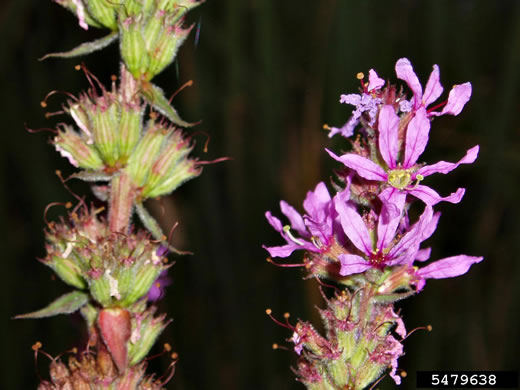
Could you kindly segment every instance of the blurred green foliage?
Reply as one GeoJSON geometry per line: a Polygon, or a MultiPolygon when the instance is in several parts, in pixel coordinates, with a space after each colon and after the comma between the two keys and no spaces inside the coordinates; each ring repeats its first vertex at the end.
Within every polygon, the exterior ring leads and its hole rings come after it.
{"type": "MultiPolygon", "coordinates": [[[[185,120],[201,120],[196,151],[205,161],[228,155],[233,160],[206,167],[202,175],[169,198],[149,204],[167,231],[178,220],[173,242],[196,255],[177,259],[171,271],[173,282],[159,308],[175,319],[161,338],[181,355],[170,389],[301,389],[289,368],[294,362],[294,352],[270,349],[273,342],[284,344],[291,333],[268,320],[263,310],[270,306],[279,317],[288,310],[293,317],[317,321],[314,305],[323,305],[315,280],[303,280],[299,270],[278,268],[264,262],[267,254],[260,245],[282,242],[262,216],[267,209],[278,214],[278,201],[283,198],[299,208],[306,192],[322,180],[327,181],[337,164],[325,155],[323,147],[340,149],[348,144],[343,139],[328,139],[322,124],[343,125],[350,113],[350,107],[339,104],[339,94],[357,92],[356,73],[373,68],[385,79],[395,79],[394,62],[403,55],[410,59],[424,83],[434,63],[439,64],[444,87],[471,80],[474,95],[460,116],[435,119],[424,161],[457,160],[471,145],[482,145],[478,163],[427,180],[444,195],[462,186],[468,189],[461,205],[441,204],[442,216],[437,234],[431,240],[434,259],[461,253],[485,256],[485,260],[462,278],[429,282],[424,293],[400,304],[408,329],[432,323],[433,332],[420,331],[407,339],[400,367],[409,373],[401,388],[414,389],[415,371],[448,369],[489,370],[518,369],[520,274],[520,202],[520,136],[518,118],[520,98],[520,3],[516,1],[439,0],[347,1],[210,0],[189,15],[189,22],[201,24],[198,42],[194,33],[181,50],[178,62],[155,81],[170,94],[191,78],[195,84],[173,100],[185,120]],[[209,152],[203,152],[204,132],[210,137],[209,152]]],[[[70,167],[48,145],[45,134],[28,134],[23,123],[32,128],[52,127],[65,116],[46,119],[39,103],[50,89],[76,93],[89,86],[82,74],[72,68],[79,60],[36,60],[46,53],[68,49],[85,40],[100,37],[105,32],[80,30],[74,17],[50,1],[4,0],[0,5],[0,53],[2,138],[0,207],[2,247],[2,314],[0,388],[7,389],[35,389],[39,375],[47,377],[48,360],[40,355],[36,372],[30,347],[38,339],[52,356],[86,341],[80,317],[58,317],[35,321],[11,321],[13,315],[38,309],[68,289],[35,259],[44,256],[43,211],[48,203],[74,200],[53,173],[57,169],[70,174],[70,167]]],[[[105,84],[118,68],[115,46],[82,59],[105,84]]],[[[150,370],[166,372],[167,357],[150,360],[150,370]]],[[[81,195],[89,192],[88,186],[70,181],[70,188],[81,195]]],[[[66,97],[52,97],[48,109],[58,111],[66,97]]],[[[46,216],[55,221],[65,210],[57,205],[46,216]]],[[[377,388],[393,389],[393,382],[386,377],[377,388]]]]}

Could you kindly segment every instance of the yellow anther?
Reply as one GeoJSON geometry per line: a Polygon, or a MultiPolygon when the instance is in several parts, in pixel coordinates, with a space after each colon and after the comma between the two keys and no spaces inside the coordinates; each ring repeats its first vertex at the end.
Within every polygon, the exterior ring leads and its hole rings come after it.
{"type": "Polygon", "coordinates": [[[34,344],[33,344],[32,348],[34,351],[38,351],[42,346],[42,343],[38,341],[34,344]]]}
{"type": "Polygon", "coordinates": [[[362,72],[358,72],[356,76],[357,79],[360,80],[364,79],[365,76],[364,75],[362,72]]]}
{"type": "Polygon", "coordinates": [[[389,172],[388,177],[388,183],[393,187],[401,190],[405,188],[410,184],[411,178],[410,171],[406,169],[394,169],[389,172]]]}

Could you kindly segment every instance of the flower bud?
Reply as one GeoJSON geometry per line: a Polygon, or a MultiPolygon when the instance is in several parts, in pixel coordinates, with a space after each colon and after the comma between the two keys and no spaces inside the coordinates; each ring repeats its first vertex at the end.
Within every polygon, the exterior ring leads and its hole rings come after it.
{"type": "Polygon", "coordinates": [[[121,297],[118,291],[117,280],[111,276],[110,271],[104,273],[100,275],[92,276],[89,280],[89,286],[90,292],[93,298],[100,304],[104,307],[109,307],[112,305],[113,301],[112,297],[121,297]]]}
{"type": "Polygon", "coordinates": [[[118,7],[117,2],[108,1],[104,0],[85,0],[86,7],[90,15],[103,26],[110,29],[114,31],[117,29],[117,23],[116,12],[115,8],[118,7]]]}
{"type": "Polygon", "coordinates": [[[182,22],[174,26],[170,26],[164,29],[162,34],[157,40],[155,45],[151,46],[150,55],[150,62],[146,78],[147,80],[151,80],[154,76],[158,74],[173,61],[180,47],[186,39],[193,27],[193,25],[186,29],[182,29],[182,22]]]}
{"type": "Polygon", "coordinates": [[[143,197],[148,198],[153,198],[170,193],[187,181],[199,176],[203,169],[197,166],[197,161],[190,159],[184,159],[175,166],[168,176],[164,177],[162,181],[158,183],[155,187],[151,188],[149,186],[145,186],[143,190],[143,197]]]}
{"type": "Polygon", "coordinates": [[[149,56],[146,47],[146,43],[142,34],[142,15],[134,17],[129,17],[120,22],[120,48],[122,58],[129,70],[136,79],[140,79],[142,75],[146,73],[149,66],[149,56]]]}
{"type": "Polygon", "coordinates": [[[63,128],[53,140],[53,142],[56,148],[63,156],[67,157],[72,164],[73,165],[86,169],[90,169],[97,170],[102,169],[104,165],[100,155],[94,147],[90,145],[70,127],[65,125],[63,128]]]}
{"type": "Polygon", "coordinates": [[[129,106],[123,106],[121,109],[121,114],[120,118],[118,135],[119,139],[118,141],[119,147],[120,159],[125,163],[139,141],[142,124],[142,115],[144,111],[143,107],[136,108],[129,106]]]}
{"type": "Polygon", "coordinates": [[[82,278],[81,270],[74,262],[69,259],[57,256],[52,256],[52,261],[48,264],[59,277],[66,283],[70,285],[79,289],[84,289],[88,286],[83,277],[82,278]]]}
{"type": "Polygon", "coordinates": [[[149,191],[149,189],[153,188],[168,178],[174,169],[190,152],[192,148],[185,139],[184,141],[181,131],[174,131],[168,139],[165,146],[155,161],[152,167],[149,178],[145,187],[145,191],[149,191]]]}
{"type": "Polygon", "coordinates": [[[118,138],[116,133],[119,127],[119,117],[117,104],[107,99],[100,99],[100,102],[88,112],[91,124],[95,144],[103,158],[103,159],[108,165],[113,166],[119,157],[119,152],[117,143],[118,138]],[[106,104],[103,100],[107,100],[106,104]]]}
{"type": "Polygon", "coordinates": [[[147,132],[141,140],[128,160],[127,171],[134,184],[138,187],[144,186],[154,163],[168,134],[167,130],[157,125],[155,125],[153,121],[150,121],[147,127],[147,132]]]}
{"type": "Polygon", "coordinates": [[[165,314],[154,318],[153,315],[156,309],[153,307],[143,313],[134,315],[132,319],[132,333],[128,347],[129,364],[132,366],[138,363],[146,356],[157,339],[169,322],[170,321],[165,321],[165,314]]]}

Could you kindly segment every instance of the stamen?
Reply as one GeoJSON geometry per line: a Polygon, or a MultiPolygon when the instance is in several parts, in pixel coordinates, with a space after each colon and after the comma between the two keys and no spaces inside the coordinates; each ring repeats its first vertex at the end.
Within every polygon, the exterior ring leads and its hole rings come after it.
{"type": "Polygon", "coordinates": [[[271,258],[268,257],[266,260],[268,262],[274,265],[281,267],[302,267],[306,267],[307,265],[303,263],[304,264],[288,264],[278,263],[274,262],[271,258]]]}
{"type": "Polygon", "coordinates": [[[294,237],[290,231],[291,227],[289,225],[285,225],[283,228],[283,230],[292,241],[297,244],[301,246],[303,246],[305,243],[302,241],[294,237]]]}
{"type": "Polygon", "coordinates": [[[277,350],[279,349],[287,351],[290,350],[287,347],[278,345],[277,343],[273,343],[272,348],[273,350],[277,350]]]}
{"type": "Polygon", "coordinates": [[[418,330],[426,330],[429,332],[431,332],[433,328],[431,324],[426,325],[428,326],[418,327],[410,331],[401,341],[403,341],[418,330]]]}
{"type": "Polygon", "coordinates": [[[380,377],[369,389],[369,390],[373,390],[377,385],[380,382],[389,374],[386,373],[380,377]]]}
{"type": "Polygon", "coordinates": [[[289,329],[294,332],[296,329],[295,327],[291,325],[288,321],[288,319],[290,316],[290,314],[288,312],[284,313],[284,318],[286,319],[286,323],[285,324],[276,319],[272,314],[272,311],[269,307],[265,312],[275,323],[285,328],[289,329]]]}
{"type": "Polygon", "coordinates": [[[312,236],[310,240],[314,244],[317,249],[321,249],[323,246],[319,237],[313,236],[312,236]]]}
{"type": "Polygon", "coordinates": [[[448,100],[444,101],[433,107],[427,109],[427,112],[428,114],[437,109],[443,107],[447,104],[448,100]]]}

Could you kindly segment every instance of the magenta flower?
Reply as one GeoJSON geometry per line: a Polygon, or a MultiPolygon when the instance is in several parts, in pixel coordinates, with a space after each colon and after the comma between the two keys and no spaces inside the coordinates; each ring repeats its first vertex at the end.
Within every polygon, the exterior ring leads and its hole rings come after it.
{"type": "Polygon", "coordinates": [[[338,197],[335,197],[335,206],[342,227],[346,235],[355,247],[360,251],[360,255],[356,254],[339,254],[341,265],[340,274],[343,276],[363,272],[370,268],[382,269],[388,266],[412,264],[416,257],[419,250],[420,243],[433,233],[430,227],[433,217],[433,210],[430,206],[426,206],[425,210],[416,224],[412,226],[402,235],[396,235],[401,217],[401,212],[404,206],[404,197],[398,198],[400,204],[396,205],[399,209],[398,217],[390,218],[384,218],[383,213],[379,216],[376,227],[369,227],[355,209],[353,204],[341,201],[338,197]],[[396,240],[398,236],[402,237],[396,240]]]}
{"type": "Polygon", "coordinates": [[[302,217],[294,208],[284,201],[280,201],[280,207],[283,214],[288,218],[290,225],[283,226],[280,220],[272,215],[269,211],[265,213],[266,218],[274,229],[280,233],[287,243],[285,246],[269,247],[263,246],[269,253],[273,257],[287,257],[295,250],[305,249],[314,252],[323,253],[333,241],[333,224],[335,212],[330,195],[324,183],[320,182],[316,187],[314,191],[309,191],[303,204],[306,214],[302,217]],[[292,236],[291,229],[297,232],[299,237],[292,236]]]}
{"type": "Polygon", "coordinates": [[[160,273],[160,275],[152,285],[148,293],[147,298],[149,302],[155,302],[159,300],[165,296],[165,287],[172,284],[172,279],[168,275],[167,269],[160,273]]]}
{"type": "Polygon", "coordinates": [[[352,136],[355,128],[359,122],[361,116],[364,112],[368,112],[369,118],[369,125],[372,126],[375,122],[379,106],[383,100],[376,96],[373,92],[382,88],[384,84],[384,80],[378,77],[377,73],[372,68],[369,72],[369,82],[367,86],[364,85],[364,91],[361,95],[355,94],[341,95],[340,99],[340,103],[350,104],[356,107],[351,117],[342,128],[330,127],[329,138],[339,133],[347,138],[352,136]]]}
{"type": "MultiPolygon", "coordinates": [[[[164,297],[165,293],[165,287],[172,283],[172,279],[168,275],[168,270],[166,269],[161,272],[156,280],[152,285],[148,293],[147,298],[149,302],[155,302],[164,297]]],[[[167,255],[169,251],[167,246],[160,245],[155,254],[159,257],[163,257],[167,255]]]]}
{"type": "Polygon", "coordinates": [[[385,182],[388,186],[379,197],[383,200],[395,197],[396,193],[413,195],[428,205],[432,206],[441,201],[456,203],[460,202],[465,190],[461,188],[447,197],[442,197],[435,191],[429,187],[419,184],[424,178],[434,173],[441,173],[445,174],[455,169],[461,164],[469,164],[474,162],[477,157],[479,149],[478,145],[468,150],[465,156],[456,163],[441,161],[432,165],[422,166],[416,162],[424,150],[429,138],[430,123],[425,107],[420,107],[408,125],[406,132],[406,137],[403,156],[399,159],[399,141],[398,134],[400,120],[392,105],[385,105],[380,110],[378,127],[379,135],[379,152],[385,164],[379,164],[360,155],[349,153],[339,156],[326,149],[332,157],[357,172],[359,176],[369,180],[385,182]]]}
{"type": "MultiPolygon", "coordinates": [[[[438,99],[443,92],[443,88],[440,82],[440,74],[438,65],[434,65],[423,94],[422,87],[417,77],[409,60],[405,58],[401,58],[397,62],[395,66],[396,73],[398,78],[406,82],[414,95],[411,102],[413,110],[417,111],[421,108],[426,108],[438,99]]],[[[456,116],[460,113],[464,106],[469,101],[472,91],[471,83],[467,82],[463,84],[456,85],[451,89],[448,99],[441,112],[433,111],[436,107],[427,111],[427,116],[438,116],[448,114],[456,116]]]]}

